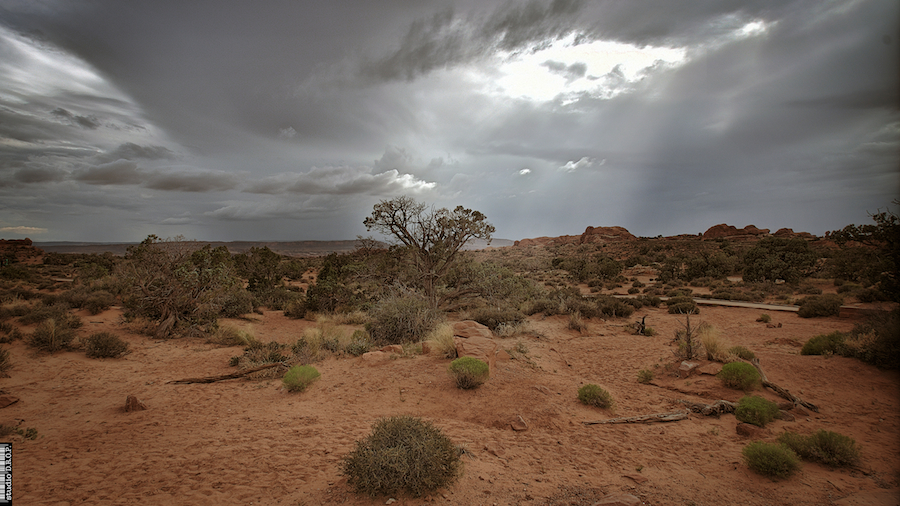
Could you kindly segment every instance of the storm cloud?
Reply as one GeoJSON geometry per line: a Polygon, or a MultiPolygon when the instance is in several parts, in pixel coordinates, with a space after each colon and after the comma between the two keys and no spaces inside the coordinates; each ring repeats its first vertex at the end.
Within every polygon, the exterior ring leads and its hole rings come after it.
{"type": "Polygon", "coordinates": [[[275,0],[262,9],[248,1],[124,2],[109,0],[5,2],[0,11],[0,229],[9,235],[44,229],[44,240],[138,241],[150,233],[210,240],[345,239],[366,233],[361,222],[379,200],[405,194],[439,206],[464,205],[484,212],[504,239],[580,233],[587,226],[622,225],[637,235],[696,233],[718,223],[802,230],[818,233],[869,220],[867,213],[886,206],[900,193],[900,4],[876,0],[698,1],[684,4],[662,0],[606,1],[558,0],[436,1],[331,2],[321,5],[275,0]]]}

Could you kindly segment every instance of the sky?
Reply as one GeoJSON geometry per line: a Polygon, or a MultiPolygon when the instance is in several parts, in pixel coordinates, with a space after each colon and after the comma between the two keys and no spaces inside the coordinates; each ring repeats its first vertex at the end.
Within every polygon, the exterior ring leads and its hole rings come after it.
{"type": "Polygon", "coordinates": [[[362,223],[379,201],[405,195],[438,208],[462,206],[483,212],[496,228],[495,238],[514,239],[581,234],[587,226],[623,226],[637,236],[698,234],[717,224],[825,233],[852,224],[871,223],[868,213],[887,208],[900,194],[900,2],[889,0],[697,0],[495,1],[401,0],[312,2],[293,0],[0,0],[0,238],[42,241],[137,242],[150,235],[212,241],[340,240],[369,235],[362,223]]]}

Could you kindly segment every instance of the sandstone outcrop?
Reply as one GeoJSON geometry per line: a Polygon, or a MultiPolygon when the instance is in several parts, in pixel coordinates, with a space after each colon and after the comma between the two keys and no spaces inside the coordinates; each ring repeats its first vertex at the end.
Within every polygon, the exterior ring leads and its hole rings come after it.
{"type": "Polygon", "coordinates": [[[703,235],[703,239],[706,240],[722,238],[726,238],[734,240],[751,240],[762,236],[769,235],[770,229],[760,229],[753,225],[749,225],[742,229],[739,229],[731,225],[724,224],[720,224],[709,228],[703,235]]]}

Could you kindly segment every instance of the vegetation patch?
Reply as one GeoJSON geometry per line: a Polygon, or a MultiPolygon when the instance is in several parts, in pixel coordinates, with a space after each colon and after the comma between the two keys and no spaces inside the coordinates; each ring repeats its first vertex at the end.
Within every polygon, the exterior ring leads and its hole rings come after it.
{"type": "Polygon", "coordinates": [[[460,357],[452,362],[448,368],[449,372],[454,379],[458,388],[463,389],[473,389],[485,383],[489,377],[489,368],[488,364],[481,360],[471,357],[460,357]]]}
{"type": "Polygon", "coordinates": [[[779,412],[778,406],[773,402],[758,396],[745,396],[739,400],[738,404],[735,410],[735,416],[739,421],[763,427],[774,420],[777,416],[779,412]]]}
{"type": "Polygon", "coordinates": [[[832,467],[842,467],[853,466],[859,462],[860,450],[853,438],[831,431],[820,430],[810,435],[806,436],[791,432],[784,432],[778,438],[778,442],[788,447],[803,459],[819,462],[832,467]]]}
{"type": "Polygon", "coordinates": [[[654,376],[653,372],[647,369],[643,369],[638,372],[638,382],[644,384],[648,384],[653,380],[654,376]]]}
{"type": "Polygon", "coordinates": [[[285,388],[290,392],[302,392],[318,379],[321,375],[317,369],[310,365],[295,365],[288,370],[283,376],[282,381],[285,388]]]}
{"type": "Polygon", "coordinates": [[[586,384],[579,388],[577,393],[579,401],[586,405],[605,409],[614,410],[615,404],[610,393],[601,387],[595,384],[586,384]]]}
{"type": "Polygon", "coordinates": [[[744,461],[750,469],[762,475],[774,478],[788,478],[799,470],[800,461],[796,453],[784,445],[775,443],[753,442],[746,446],[742,451],[744,461]]]}
{"type": "Polygon", "coordinates": [[[86,355],[90,358],[118,358],[128,353],[129,349],[129,344],[114,334],[107,332],[94,333],[86,339],[84,345],[86,355]]]}
{"type": "Polygon", "coordinates": [[[28,339],[28,344],[43,351],[54,353],[69,348],[75,335],[74,329],[68,325],[66,321],[60,322],[52,318],[41,322],[28,339]]]}
{"type": "Polygon", "coordinates": [[[801,355],[831,355],[839,352],[844,342],[845,335],[838,331],[827,334],[823,334],[810,338],[803,346],[801,350],[801,355]]]}
{"type": "Polygon", "coordinates": [[[371,322],[366,325],[366,329],[371,337],[373,342],[379,345],[404,344],[419,341],[439,324],[442,319],[442,314],[424,299],[411,294],[390,296],[377,303],[370,311],[371,322]]]}
{"type": "Polygon", "coordinates": [[[728,349],[728,354],[732,356],[740,358],[740,359],[749,361],[755,359],[755,355],[752,351],[747,348],[743,346],[734,346],[728,349]]]}
{"type": "Polygon", "coordinates": [[[799,308],[798,315],[804,318],[819,317],[838,316],[843,300],[841,296],[836,294],[825,294],[823,295],[813,295],[803,298],[799,303],[799,308]]]}
{"type": "Polygon", "coordinates": [[[462,465],[459,448],[439,429],[429,422],[412,416],[383,417],[373,424],[371,434],[364,439],[356,442],[356,447],[341,462],[342,474],[348,478],[348,484],[358,492],[372,496],[394,494],[398,492],[406,492],[418,497],[448,485],[458,478],[462,465]]]}
{"type": "Polygon", "coordinates": [[[723,365],[722,369],[717,375],[726,387],[745,391],[749,391],[753,389],[760,383],[761,379],[759,372],[754,366],[745,362],[732,362],[723,365]]]}

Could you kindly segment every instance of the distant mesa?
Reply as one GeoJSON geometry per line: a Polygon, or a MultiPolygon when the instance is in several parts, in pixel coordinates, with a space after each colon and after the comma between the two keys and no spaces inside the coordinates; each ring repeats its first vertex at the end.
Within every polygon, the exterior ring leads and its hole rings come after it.
{"type": "Polygon", "coordinates": [[[712,240],[722,238],[739,241],[743,240],[752,241],[770,235],[781,238],[801,238],[809,240],[817,239],[815,236],[807,232],[795,232],[789,228],[783,228],[771,235],[769,229],[760,229],[753,225],[749,225],[741,229],[725,224],[719,224],[708,229],[701,237],[705,240],[712,240]]]}
{"type": "Polygon", "coordinates": [[[630,233],[627,229],[618,226],[608,227],[598,227],[588,226],[583,234],[579,235],[567,235],[556,237],[544,237],[525,239],[515,241],[514,246],[528,247],[529,246],[540,246],[570,244],[576,244],[599,243],[625,241],[637,240],[637,237],[630,233]]]}
{"type": "Polygon", "coordinates": [[[21,262],[34,257],[38,257],[42,255],[43,251],[33,246],[32,239],[26,238],[24,239],[14,239],[10,240],[0,239],[0,258],[14,259],[21,262]]]}

